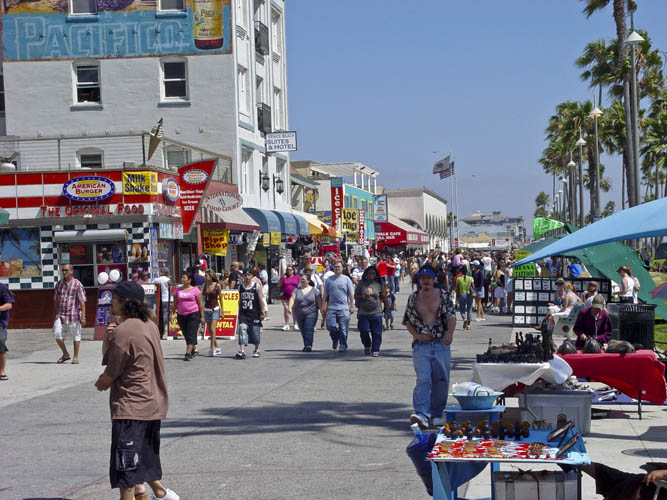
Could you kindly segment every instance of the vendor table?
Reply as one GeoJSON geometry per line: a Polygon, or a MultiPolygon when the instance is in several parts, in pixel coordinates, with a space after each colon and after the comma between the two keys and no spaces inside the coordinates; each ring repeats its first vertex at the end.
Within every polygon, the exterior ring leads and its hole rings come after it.
{"type": "MultiPolygon", "coordinates": [[[[582,500],[581,483],[581,465],[590,464],[590,459],[586,451],[583,439],[580,437],[574,447],[561,459],[546,460],[532,459],[486,458],[481,459],[473,458],[439,458],[431,459],[433,483],[433,500],[456,500],[456,489],[480,473],[486,467],[487,463],[491,463],[491,499],[496,498],[493,483],[493,472],[498,469],[493,464],[506,463],[568,464],[575,467],[577,471],[577,499],[582,500]]],[[[522,441],[528,443],[538,442],[547,443],[548,431],[531,430],[530,436],[522,441]]],[[[446,440],[445,436],[439,433],[436,443],[446,440]]],[[[574,435],[578,430],[574,428],[568,432],[568,436],[574,435]]],[[[552,446],[556,445],[552,442],[552,446]]]]}
{"type": "Polygon", "coordinates": [[[665,378],[665,365],[658,360],[654,352],[650,350],[640,350],[634,353],[622,354],[609,353],[587,354],[580,351],[576,354],[570,354],[560,356],[571,366],[575,376],[599,381],[617,389],[627,395],[638,399],[638,412],[641,420],[641,403],[643,399],[662,406],[667,398],[665,378]]]}
{"type": "Polygon", "coordinates": [[[538,363],[473,363],[473,381],[497,391],[502,391],[513,384],[520,383],[529,386],[541,378],[552,384],[563,384],[572,373],[572,369],[557,356],[548,362],[538,363]]]}

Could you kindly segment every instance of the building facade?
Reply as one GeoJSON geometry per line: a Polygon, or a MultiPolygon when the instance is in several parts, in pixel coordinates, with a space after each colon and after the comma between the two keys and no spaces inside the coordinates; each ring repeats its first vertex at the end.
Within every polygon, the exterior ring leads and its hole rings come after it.
{"type": "Polygon", "coordinates": [[[387,209],[389,214],[429,234],[429,250],[438,248],[449,252],[449,243],[447,232],[447,200],[423,186],[423,188],[386,190],[384,192],[387,196],[387,209]]]}
{"type": "Polygon", "coordinates": [[[513,217],[504,215],[499,211],[494,211],[490,214],[483,214],[480,212],[475,212],[470,216],[459,220],[458,225],[461,246],[487,247],[508,248],[514,246],[519,246],[526,243],[526,232],[524,220],[522,216],[513,217]]]}

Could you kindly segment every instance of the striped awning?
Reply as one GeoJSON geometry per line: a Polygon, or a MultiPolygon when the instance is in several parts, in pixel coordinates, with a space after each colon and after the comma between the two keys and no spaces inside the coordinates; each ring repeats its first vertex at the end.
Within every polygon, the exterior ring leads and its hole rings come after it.
{"type": "Polygon", "coordinates": [[[228,229],[234,231],[254,232],[260,229],[259,225],[240,207],[228,211],[218,212],[204,207],[200,208],[200,223],[205,224],[208,228],[215,229],[228,229]]]}

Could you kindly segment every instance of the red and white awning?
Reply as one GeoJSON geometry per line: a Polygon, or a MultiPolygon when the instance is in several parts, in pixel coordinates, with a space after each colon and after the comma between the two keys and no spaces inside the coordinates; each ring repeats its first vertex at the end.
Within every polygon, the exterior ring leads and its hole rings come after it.
{"type": "Polygon", "coordinates": [[[385,243],[383,245],[406,245],[427,246],[430,241],[430,236],[426,233],[410,225],[395,217],[389,216],[387,222],[375,222],[375,237],[376,241],[385,243]]]}

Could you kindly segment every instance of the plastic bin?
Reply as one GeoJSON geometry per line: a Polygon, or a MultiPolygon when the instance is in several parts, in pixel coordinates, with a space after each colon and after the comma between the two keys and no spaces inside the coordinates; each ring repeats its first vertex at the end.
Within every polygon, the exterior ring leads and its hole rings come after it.
{"type": "MultiPolygon", "coordinates": [[[[556,427],[558,414],[566,414],[569,419],[574,419],[576,426],[582,435],[586,435],[590,432],[591,422],[591,406],[593,393],[586,391],[563,391],[535,392],[527,392],[519,393],[519,404],[521,408],[530,408],[537,418],[549,422],[556,427]]],[[[529,411],[521,409],[521,419],[530,422],[536,418],[529,411]]]]}
{"type": "Polygon", "coordinates": [[[646,349],[654,349],[654,333],[655,311],[656,305],[652,304],[619,304],[619,336],[620,340],[625,340],[633,344],[641,344],[646,349]]]}

